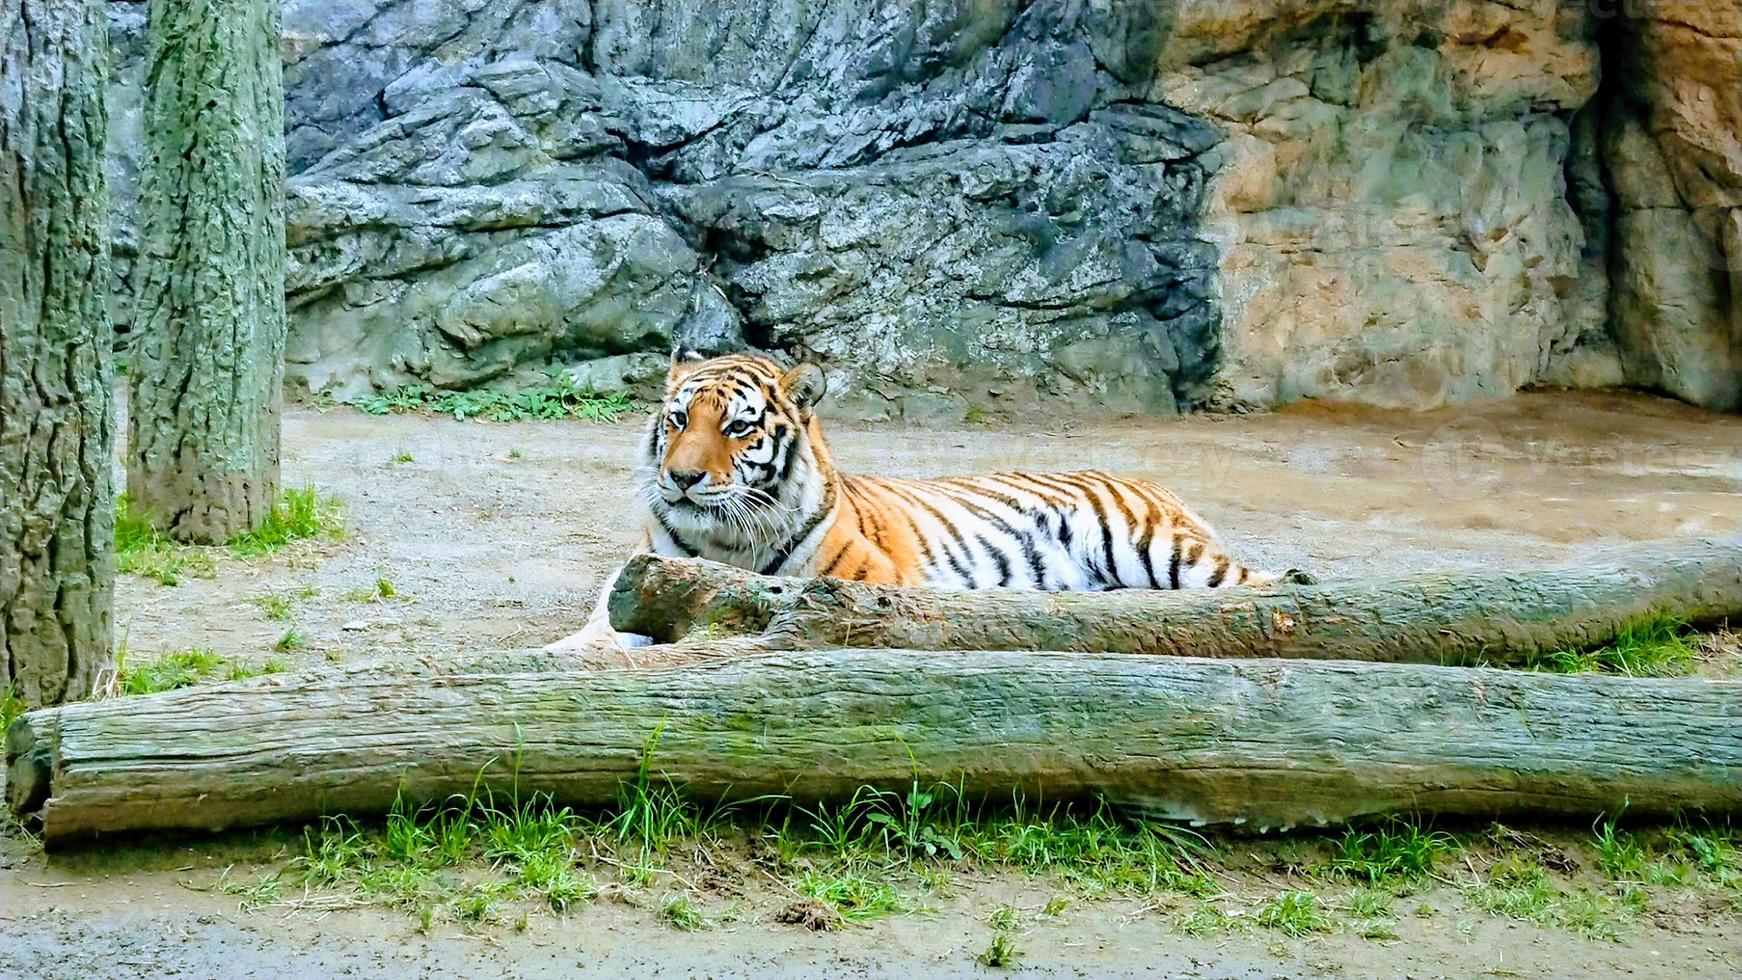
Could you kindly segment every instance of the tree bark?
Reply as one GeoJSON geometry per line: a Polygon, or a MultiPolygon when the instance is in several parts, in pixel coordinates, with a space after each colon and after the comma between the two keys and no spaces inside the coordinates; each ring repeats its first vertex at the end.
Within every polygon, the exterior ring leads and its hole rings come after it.
{"type": "Polygon", "coordinates": [[[103,167],[108,47],[104,4],[95,0],[12,0],[0,5],[0,692],[11,688],[28,706],[46,705],[88,696],[100,674],[112,666],[111,611],[113,593],[110,356],[107,188],[103,167]]]}
{"type": "Polygon", "coordinates": [[[219,543],[258,525],[269,512],[278,491],[285,312],[284,305],[284,104],[277,0],[151,0],[146,125],[148,151],[142,175],[141,281],[129,416],[128,489],[139,506],[179,539],[219,543]]]}
{"type": "Polygon", "coordinates": [[[650,765],[705,802],[784,794],[798,800],[846,798],[862,785],[904,790],[912,780],[951,782],[974,799],[1048,801],[1100,797],[1156,816],[1272,827],[1331,822],[1402,808],[1440,815],[1592,816],[1606,811],[1658,816],[1693,807],[1714,815],[1742,811],[1742,683],[1676,679],[1651,680],[1409,665],[988,652],[941,659],[904,651],[841,650],[770,654],[677,669],[416,677],[382,675],[286,676],[35,711],[14,726],[8,745],[9,800],[22,816],[37,816],[50,844],[102,833],[159,829],[208,830],[336,813],[379,813],[404,796],[430,802],[471,791],[479,778],[495,792],[548,792],[561,805],[608,805],[641,764],[644,745],[656,741],[650,765]]]}
{"type": "Polygon", "coordinates": [[[1742,536],[1718,540],[1650,544],[1613,551],[1598,561],[1521,573],[1452,573],[1266,589],[1049,593],[1002,590],[947,592],[868,585],[836,579],[779,579],[707,561],[635,556],[617,578],[609,606],[614,628],[701,650],[725,634],[761,634],[764,647],[782,649],[858,646],[943,650],[1062,650],[1239,658],[1278,657],[1467,665],[1517,665],[1550,651],[1591,648],[1613,641],[1621,629],[1658,617],[1695,624],[1742,618],[1742,536]]]}

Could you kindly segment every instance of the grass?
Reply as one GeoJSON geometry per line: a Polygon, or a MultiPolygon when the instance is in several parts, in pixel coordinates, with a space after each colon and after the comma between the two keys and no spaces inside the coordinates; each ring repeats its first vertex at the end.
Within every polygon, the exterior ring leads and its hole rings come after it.
{"type": "Polygon", "coordinates": [[[373,585],[365,588],[351,590],[344,595],[345,600],[351,602],[377,602],[401,598],[400,592],[391,580],[378,576],[373,585]]]}
{"type": "Polygon", "coordinates": [[[343,531],[338,502],[333,498],[321,498],[313,487],[285,489],[266,518],[258,528],[235,537],[229,543],[230,551],[239,557],[256,557],[270,554],[295,541],[316,538],[341,536],[343,531]]]}
{"type": "Polygon", "coordinates": [[[179,689],[217,680],[239,680],[262,675],[280,673],[287,669],[282,661],[270,659],[258,666],[235,663],[208,649],[184,649],[165,653],[142,662],[134,662],[124,649],[117,654],[117,693],[129,696],[144,695],[179,689]]]}
{"type": "Polygon", "coordinates": [[[1728,891],[1742,904],[1742,835],[1725,823],[1683,821],[1670,828],[1638,833],[1619,829],[1613,821],[1601,821],[1593,830],[1591,845],[1597,856],[1597,869],[1605,878],[1621,886],[1661,888],[1691,885],[1728,891]]]}
{"type": "Polygon", "coordinates": [[[1263,927],[1279,931],[1291,937],[1298,937],[1313,933],[1329,931],[1330,925],[1323,912],[1316,896],[1309,892],[1301,890],[1291,890],[1279,893],[1260,904],[1253,910],[1253,921],[1263,927]]]}
{"type": "Polygon", "coordinates": [[[861,866],[849,866],[830,871],[805,871],[794,885],[798,893],[832,908],[843,921],[851,923],[863,922],[890,914],[911,911],[917,906],[888,881],[890,876],[879,869],[861,866]]]}
{"type": "Polygon", "coordinates": [[[545,384],[512,392],[479,389],[466,391],[442,391],[426,386],[403,386],[392,391],[355,400],[349,403],[367,413],[375,415],[423,411],[449,415],[457,419],[478,418],[499,422],[574,418],[599,422],[613,422],[636,407],[626,392],[601,393],[579,386],[561,369],[554,369],[547,374],[545,384]]]}
{"type": "MultiPolygon", "coordinates": [[[[529,914],[571,914],[601,895],[598,874],[613,875],[608,891],[676,929],[702,929],[735,919],[741,884],[765,875],[785,907],[773,919],[822,930],[924,911],[918,896],[941,894],[957,871],[973,881],[1003,869],[1053,880],[1080,894],[1145,897],[1150,907],[1169,908],[1177,895],[1196,900],[1172,922],[1186,936],[1261,929],[1290,939],[1338,931],[1374,941],[1396,940],[1401,932],[1400,900],[1432,881],[1453,892],[1449,900],[1491,915],[1613,940],[1652,903],[1653,889],[1714,888],[1735,902],[1742,889],[1742,853],[1731,825],[1689,821],[1650,833],[1634,833],[1607,821],[1561,846],[1503,827],[1463,838],[1396,816],[1330,835],[1209,839],[1170,825],[1137,819],[1105,806],[1035,810],[1019,805],[971,806],[949,785],[897,793],[865,788],[842,804],[800,807],[778,798],[736,808],[699,806],[654,772],[659,731],[645,742],[637,775],[621,784],[615,806],[580,813],[540,797],[497,799],[486,788],[432,807],[397,804],[381,823],[361,824],[337,817],[307,831],[302,852],[285,868],[236,889],[246,908],[274,904],[323,910],[346,904],[374,904],[406,910],[428,930],[437,921],[508,924],[524,930],[529,914]],[[1252,890],[1280,875],[1292,880],[1266,895],[1252,890]],[[635,895],[661,885],[665,890],[644,900],[635,895]],[[1324,897],[1304,885],[1340,889],[1324,897]]],[[[1015,963],[1026,916],[1011,904],[986,912],[991,934],[984,965],[1015,963]]],[[[1059,917],[1071,899],[1055,893],[1037,913],[1044,920],[1059,917]]],[[[1436,913],[1419,897],[1410,903],[1417,918],[1436,913]]]]}
{"type": "Polygon", "coordinates": [[[0,741],[3,741],[5,732],[10,729],[12,723],[25,712],[26,708],[25,704],[14,685],[8,685],[0,694],[0,741]]]}
{"type": "Polygon", "coordinates": [[[1399,816],[1390,816],[1368,826],[1348,828],[1337,844],[1337,852],[1331,863],[1332,873],[1374,886],[1390,880],[1415,880],[1432,874],[1439,858],[1455,849],[1456,843],[1449,835],[1424,829],[1419,822],[1399,816]]]}
{"type": "Polygon", "coordinates": [[[1560,673],[1578,673],[1595,672],[1637,677],[1676,676],[1690,673],[1698,665],[1699,639],[1683,624],[1672,620],[1656,619],[1626,626],[1620,631],[1612,644],[1587,651],[1556,651],[1537,658],[1529,665],[1536,669],[1560,673]]]}
{"type": "Polygon", "coordinates": [[[1001,969],[1015,966],[1024,955],[1024,951],[1018,946],[1014,937],[1008,931],[995,931],[986,949],[976,955],[976,961],[989,968],[1001,969]]]}
{"type": "Polygon", "coordinates": [[[1528,854],[1514,853],[1504,857],[1491,868],[1486,881],[1477,882],[1470,891],[1470,897],[1478,908],[1503,917],[1564,928],[1597,938],[1617,940],[1621,937],[1620,925],[1638,911],[1639,892],[1623,891],[1616,896],[1599,893],[1583,886],[1564,889],[1555,883],[1537,860],[1528,854]]]}
{"type": "Polygon", "coordinates": [[[289,620],[293,611],[293,603],[291,598],[282,594],[274,593],[255,598],[255,602],[260,608],[263,614],[268,620],[277,621],[289,620]]]}
{"type": "MultiPolygon", "coordinates": [[[[164,585],[177,585],[184,576],[209,577],[215,574],[215,548],[180,543],[158,529],[155,517],[137,506],[128,493],[116,498],[115,533],[117,568],[120,572],[153,579],[164,585]]],[[[260,527],[233,538],[224,546],[230,554],[242,558],[255,558],[270,554],[297,540],[342,536],[343,528],[337,500],[320,497],[312,487],[285,489],[260,527]]],[[[288,616],[288,600],[284,600],[284,615],[288,616]]],[[[268,618],[278,618],[267,608],[268,618]]]]}
{"type": "Polygon", "coordinates": [[[156,580],[166,586],[177,585],[183,576],[209,577],[215,573],[215,563],[207,549],[180,544],[159,531],[150,515],[138,508],[127,493],[117,496],[115,522],[115,546],[118,571],[156,580]]]}
{"type": "Polygon", "coordinates": [[[186,649],[169,652],[138,664],[126,662],[129,658],[122,657],[116,666],[120,692],[126,695],[144,695],[183,688],[216,678],[220,670],[228,665],[227,660],[209,649],[186,649]]]}
{"type": "Polygon", "coordinates": [[[1238,922],[1235,918],[1216,906],[1205,904],[1187,913],[1175,920],[1175,928],[1183,934],[1190,936],[1204,936],[1231,931],[1237,927],[1238,922]]]}
{"type": "Polygon", "coordinates": [[[660,918],[676,928],[685,931],[697,931],[707,928],[710,924],[706,917],[690,897],[680,892],[668,896],[663,900],[660,909],[660,918]]]}
{"type": "Polygon", "coordinates": [[[306,647],[308,643],[307,636],[294,628],[286,631],[274,645],[274,649],[279,652],[292,652],[306,647]]]}

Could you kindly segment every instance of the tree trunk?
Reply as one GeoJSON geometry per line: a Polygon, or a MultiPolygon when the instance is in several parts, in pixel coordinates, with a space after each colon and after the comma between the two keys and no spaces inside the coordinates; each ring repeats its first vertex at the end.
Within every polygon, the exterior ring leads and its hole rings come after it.
{"type": "Polygon", "coordinates": [[[111,610],[113,593],[110,356],[107,188],[103,167],[108,48],[105,6],[97,0],[8,0],[0,5],[0,691],[11,689],[29,706],[54,704],[87,696],[101,673],[112,667],[111,610]]]}
{"type": "MultiPolygon", "coordinates": [[[[1515,665],[1556,650],[1589,648],[1611,642],[1623,628],[1656,618],[1695,623],[1742,619],[1742,536],[1713,541],[1663,542],[1612,551],[1599,560],[1524,573],[1451,573],[1267,589],[1050,593],[998,590],[947,592],[868,585],[835,579],[781,580],[706,561],[635,556],[618,577],[610,601],[611,623],[620,631],[645,634],[693,652],[716,648],[723,634],[761,634],[764,647],[778,649],[856,646],[943,650],[1038,649],[1243,658],[1278,657],[1467,665],[1515,665]]],[[[678,659],[675,648],[655,648],[647,655],[666,664],[678,659]]]]}
{"type": "Polygon", "coordinates": [[[1693,807],[1715,816],[1742,810],[1742,683],[1654,680],[1407,665],[987,652],[940,659],[908,651],[839,650],[762,655],[677,669],[416,677],[371,674],[282,676],[145,697],[83,703],[27,714],[8,743],[9,800],[22,816],[38,815],[50,844],[98,833],[155,829],[208,830],[336,813],[382,813],[402,793],[410,801],[436,801],[472,791],[480,774],[493,792],[548,792],[561,805],[608,805],[654,743],[651,766],[706,802],[784,794],[801,801],[846,798],[862,785],[904,790],[912,780],[951,782],[975,799],[1047,801],[1101,797],[1157,816],[1268,827],[1326,823],[1400,808],[1441,815],[1593,816],[1606,811],[1658,816],[1693,807]]]}
{"type": "Polygon", "coordinates": [[[148,151],[142,175],[141,281],[129,416],[128,490],[139,506],[179,539],[218,543],[257,526],[269,512],[278,492],[285,309],[283,94],[278,3],[274,0],[151,0],[146,121],[148,151]]]}

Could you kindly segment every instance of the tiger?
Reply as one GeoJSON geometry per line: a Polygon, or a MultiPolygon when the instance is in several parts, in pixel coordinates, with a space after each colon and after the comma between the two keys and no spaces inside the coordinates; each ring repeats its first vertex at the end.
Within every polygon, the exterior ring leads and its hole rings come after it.
{"type": "MultiPolygon", "coordinates": [[[[1095,471],[1003,474],[919,480],[849,475],[838,470],[816,412],[828,382],[821,366],[807,361],[786,369],[767,357],[746,353],[707,357],[681,347],[673,352],[662,400],[652,414],[641,446],[640,491],[644,521],[637,552],[704,558],[769,575],[832,577],[874,584],[952,590],[999,588],[1052,591],[1212,588],[1271,585],[1282,578],[1232,559],[1208,524],[1168,490],[1149,482],[1095,471]]],[[[584,629],[547,647],[548,651],[628,649],[651,641],[612,630],[606,605],[619,569],[609,576],[584,629]]]]}

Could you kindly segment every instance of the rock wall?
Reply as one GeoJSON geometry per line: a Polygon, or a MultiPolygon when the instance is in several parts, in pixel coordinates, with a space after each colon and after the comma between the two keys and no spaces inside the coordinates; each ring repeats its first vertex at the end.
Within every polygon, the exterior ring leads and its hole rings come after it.
{"type": "MultiPolygon", "coordinates": [[[[843,408],[864,417],[947,418],[1056,400],[1109,411],[1266,406],[1311,396],[1422,408],[1535,383],[1653,385],[1702,403],[1734,407],[1742,370],[1726,262],[1700,261],[1695,241],[1742,242],[1734,232],[1736,16],[1658,10],[1706,5],[1635,0],[1609,18],[1597,2],[1379,0],[954,0],[285,0],[292,380],[343,397],[409,383],[454,387],[522,382],[556,364],[602,382],[646,388],[674,340],[713,350],[749,346],[823,358],[843,408]],[[1722,95],[1697,96],[1695,78],[1729,79],[1722,95]]],[[[114,186],[124,200],[138,132],[138,0],[115,0],[114,186]]],[[[116,271],[125,293],[131,255],[123,221],[116,271]]]]}
{"type": "Polygon", "coordinates": [[[1660,389],[1695,403],[1728,410],[1742,410],[1742,3],[1695,0],[1617,0],[1600,8],[1613,59],[1603,135],[1615,202],[1612,324],[1624,351],[1629,383],[1660,389]]]}

